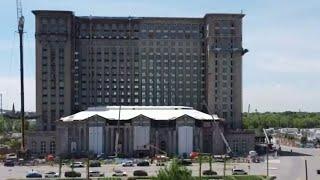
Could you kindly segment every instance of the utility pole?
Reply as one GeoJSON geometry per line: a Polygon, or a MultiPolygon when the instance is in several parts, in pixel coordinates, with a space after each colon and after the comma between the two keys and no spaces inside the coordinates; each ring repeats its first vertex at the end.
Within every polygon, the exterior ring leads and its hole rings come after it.
{"type": "Polygon", "coordinates": [[[225,180],[226,174],[226,157],[224,155],[224,163],[223,174],[225,180]]]}
{"type": "Polygon", "coordinates": [[[269,144],[267,144],[266,150],[267,164],[267,178],[269,175],[269,144]]]}
{"type": "Polygon", "coordinates": [[[200,180],[202,179],[202,175],[201,177],[202,171],[201,173],[202,169],[202,154],[199,154],[198,158],[199,160],[199,176],[200,180]]]}
{"type": "Polygon", "coordinates": [[[5,127],[5,123],[3,113],[3,106],[2,105],[3,95],[4,94],[0,93],[0,109],[1,107],[0,111],[1,115],[1,119],[3,120],[3,128],[2,126],[4,132],[5,127]]]}
{"type": "Polygon", "coordinates": [[[308,180],[308,175],[307,164],[307,160],[305,160],[305,172],[306,180],[308,180]]]}
{"type": "Polygon", "coordinates": [[[3,111],[2,100],[2,96],[3,96],[1,92],[0,95],[0,112],[3,117],[3,111]]]}
{"type": "Polygon", "coordinates": [[[3,120],[3,128],[2,126],[4,132],[5,127],[5,123],[3,113],[3,106],[2,105],[3,95],[4,94],[0,93],[0,106],[1,110],[0,108],[1,113],[0,111],[1,115],[1,119],[3,120]]]}
{"type": "Polygon", "coordinates": [[[24,24],[24,17],[22,14],[22,5],[21,0],[16,0],[17,10],[18,25],[18,29],[20,44],[19,49],[20,47],[20,78],[21,96],[21,130],[22,136],[21,151],[24,152],[25,150],[25,125],[24,98],[24,78],[23,59],[23,42],[24,24]]]}

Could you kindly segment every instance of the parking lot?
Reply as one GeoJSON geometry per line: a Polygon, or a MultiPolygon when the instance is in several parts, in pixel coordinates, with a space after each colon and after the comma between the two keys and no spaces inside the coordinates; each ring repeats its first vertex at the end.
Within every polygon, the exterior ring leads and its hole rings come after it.
{"type": "MultiPolygon", "coordinates": [[[[277,176],[277,179],[284,180],[290,179],[291,180],[301,180],[305,179],[305,170],[304,163],[307,159],[308,169],[308,173],[309,179],[320,179],[320,175],[317,174],[316,170],[320,168],[320,159],[319,155],[320,150],[318,149],[288,148],[284,147],[282,149],[284,150],[308,154],[312,156],[292,156],[270,157],[269,164],[269,175],[273,176],[277,176]]],[[[43,174],[49,171],[53,171],[58,172],[59,168],[57,164],[52,165],[54,166],[46,165],[30,166],[26,166],[4,167],[2,163],[0,166],[0,171],[1,179],[18,178],[24,178],[28,171],[35,170],[43,174]]],[[[98,170],[106,176],[112,176],[115,170],[121,170],[127,172],[128,176],[133,176],[133,171],[138,170],[143,170],[147,172],[149,176],[154,176],[163,167],[152,164],[150,166],[142,167],[138,166],[130,167],[124,167],[120,164],[102,164],[101,167],[90,168],[90,170],[98,170]]],[[[231,174],[231,168],[239,168],[245,170],[248,174],[257,175],[267,175],[267,165],[265,161],[258,163],[236,163],[228,162],[226,166],[226,174],[231,174]]],[[[216,162],[212,164],[212,169],[218,173],[218,175],[223,175],[223,170],[224,164],[220,162],[216,162]]],[[[190,166],[186,167],[191,170],[194,177],[199,175],[199,163],[194,163],[190,166]]],[[[81,177],[86,177],[86,167],[82,168],[75,168],[74,170],[81,173],[81,177]]],[[[62,177],[64,177],[64,172],[72,169],[67,165],[62,166],[62,177]]],[[[202,163],[202,171],[209,169],[209,163],[202,163]]]]}
{"type": "MultiPolygon", "coordinates": [[[[57,164],[52,165],[54,166],[49,165],[27,166],[23,166],[5,167],[2,165],[0,165],[0,170],[1,178],[7,179],[10,178],[25,178],[26,173],[33,170],[39,172],[43,174],[49,171],[53,171],[58,172],[59,168],[57,164]]],[[[106,176],[111,177],[115,170],[121,170],[126,172],[128,176],[133,176],[133,171],[138,170],[143,170],[147,172],[149,176],[155,176],[162,166],[156,166],[154,163],[149,166],[140,166],[128,167],[124,167],[120,164],[104,164],[100,167],[90,167],[90,170],[98,170],[106,176]]],[[[255,174],[263,174],[263,172],[257,173],[258,172],[253,173],[249,168],[247,163],[227,163],[226,174],[231,174],[231,169],[235,167],[237,168],[241,168],[250,173],[255,174]]],[[[223,163],[212,163],[212,169],[220,175],[224,174],[223,173],[223,163]]],[[[195,176],[199,175],[199,163],[194,163],[190,166],[185,166],[191,170],[193,175],[195,176]]],[[[81,173],[81,177],[86,177],[86,167],[81,168],[74,168],[74,170],[81,173]]],[[[62,177],[64,177],[64,172],[72,170],[67,164],[62,167],[62,177]]],[[[202,163],[202,170],[209,170],[209,163],[202,163]]],[[[259,164],[255,164],[255,166],[261,166],[265,163],[261,163],[259,164]]]]}

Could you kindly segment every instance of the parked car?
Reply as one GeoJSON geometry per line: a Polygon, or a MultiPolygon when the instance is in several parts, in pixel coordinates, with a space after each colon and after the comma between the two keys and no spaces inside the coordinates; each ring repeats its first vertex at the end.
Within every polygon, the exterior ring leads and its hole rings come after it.
{"type": "Polygon", "coordinates": [[[105,174],[98,172],[100,171],[90,171],[89,173],[89,177],[103,177],[104,175],[105,174]]]}
{"type": "Polygon", "coordinates": [[[181,159],[183,160],[179,160],[178,163],[179,164],[184,166],[188,166],[192,165],[192,161],[191,160],[181,159]]]}
{"type": "Polygon", "coordinates": [[[135,170],[133,173],[134,176],[148,176],[148,173],[146,171],[142,170],[135,170]]]}
{"type": "Polygon", "coordinates": [[[318,169],[317,172],[317,174],[320,174],[320,169],[318,169]]]}
{"type": "Polygon", "coordinates": [[[17,155],[14,153],[8,153],[10,154],[6,154],[6,159],[9,160],[17,160],[17,155]]]}
{"type": "Polygon", "coordinates": [[[137,162],[137,166],[150,166],[150,163],[147,161],[142,161],[138,163],[137,162]]]}
{"type": "Polygon", "coordinates": [[[203,170],[203,175],[212,176],[213,175],[217,175],[217,172],[216,172],[212,170],[205,170],[204,172],[203,170]]]}
{"type": "Polygon", "coordinates": [[[66,172],[65,173],[65,177],[81,177],[81,173],[80,172],[72,171],[68,171],[66,172]]]}
{"type": "Polygon", "coordinates": [[[26,178],[42,178],[42,174],[41,174],[36,171],[30,171],[32,172],[28,172],[26,176],[26,178]]]}
{"type": "Polygon", "coordinates": [[[112,176],[127,176],[127,173],[121,170],[115,170],[112,176]]]}
{"type": "Polygon", "coordinates": [[[159,160],[159,162],[157,159],[156,164],[156,166],[165,166],[165,162],[159,160]]]}
{"type": "Polygon", "coordinates": [[[48,172],[44,174],[45,178],[55,178],[59,177],[59,173],[51,171],[49,172],[48,172]]]}
{"type": "Polygon", "coordinates": [[[82,162],[73,162],[71,165],[71,167],[75,168],[79,168],[84,167],[84,163],[82,162]]]}
{"type": "Polygon", "coordinates": [[[133,167],[134,165],[133,161],[127,161],[121,164],[123,165],[121,166],[126,167],[133,167]]]}
{"type": "Polygon", "coordinates": [[[88,166],[93,167],[101,167],[101,163],[98,161],[94,161],[90,162],[90,165],[88,166]]]}
{"type": "Polygon", "coordinates": [[[232,175],[245,175],[248,173],[242,169],[232,169],[232,175]]]}
{"type": "Polygon", "coordinates": [[[4,165],[5,166],[9,167],[13,167],[14,165],[14,161],[12,160],[5,160],[4,165]]]}

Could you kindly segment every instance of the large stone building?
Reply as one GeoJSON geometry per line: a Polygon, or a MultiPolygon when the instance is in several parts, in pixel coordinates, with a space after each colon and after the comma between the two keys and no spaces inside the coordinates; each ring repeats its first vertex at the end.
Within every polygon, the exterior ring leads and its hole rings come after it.
{"type": "MultiPolygon", "coordinates": [[[[76,154],[74,155],[103,154],[110,156],[114,155],[117,149],[119,154],[129,157],[135,156],[138,157],[152,156],[156,154],[165,152],[169,155],[179,155],[188,154],[194,151],[217,154],[225,154],[226,146],[220,133],[225,133],[225,125],[224,120],[215,115],[210,115],[196,110],[190,107],[178,106],[103,106],[92,108],[60,119],[57,123],[56,134],[51,134],[42,139],[39,144],[38,137],[29,138],[28,145],[31,149],[33,154],[38,155],[45,155],[49,153],[61,155],[76,154]],[[116,140],[117,132],[119,132],[118,141],[116,140]]],[[[254,148],[254,136],[243,136],[244,132],[234,133],[227,133],[226,140],[232,142],[230,145],[234,154],[243,154],[254,148]]]]}
{"type": "Polygon", "coordinates": [[[171,154],[180,154],[187,150],[199,150],[203,152],[220,153],[225,153],[225,146],[218,131],[223,131],[236,153],[244,153],[251,148],[253,134],[240,131],[242,124],[242,55],[248,51],[242,48],[242,22],[243,14],[207,14],[201,18],[151,17],[108,17],[76,16],[70,11],[46,11],[38,10],[33,12],[36,18],[36,113],[42,116],[36,120],[38,127],[36,132],[28,132],[26,140],[27,148],[31,150],[33,154],[43,155],[47,154],[78,153],[92,151],[96,153],[114,154],[115,137],[115,128],[120,127],[120,152],[130,156],[142,153],[152,154],[157,153],[141,145],[151,143],[171,154]],[[101,115],[105,112],[117,112],[117,106],[124,106],[123,111],[139,113],[140,115],[120,120],[119,127],[115,118],[101,115]],[[215,127],[211,123],[210,114],[215,114],[223,119],[223,123],[215,127]],[[90,107],[99,107],[95,115],[77,119],[72,118],[82,114],[94,111],[90,107]],[[194,117],[188,114],[180,114],[185,111],[192,111],[196,114],[202,114],[200,118],[194,117]],[[180,112],[179,116],[165,117],[166,111],[171,113],[180,112]],[[151,115],[147,112],[153,112],[155,108],[163,114],[151,115]],[[143,135],[135,132],[141,131],[149,134],[143,135]],[[148,142],[139,142],[148,137],[148,142]],[[187,138],[193,140],[180,143],[187,138]],[[96,139],[100,142],[92,144],[96,139]],[[156,119],[157,115],[164,118],[156,119]],[[135,145],[138,141],[139,147],[135,145]],[[212,144],[207,146],[202,144],[212,144]]]}
{"type": "Polygon", "coordinates": [[[206,14],[203,18],[149,17],[110,17],[76,16],[70,11],[46,11],[38,10],[33,12],[36,18],[36,112],[42,116],[38,120],[39,130],[56,130],[56,125],[55,121],[61,117],[84,110],[89,107],[105,105],[177,106],[189,106],[201,111],[213,113],[225,119],[230,128],[241,128],[242,96],[242,56],[247,51],[242,48],[242,22],[243,14],[206,14]]]}

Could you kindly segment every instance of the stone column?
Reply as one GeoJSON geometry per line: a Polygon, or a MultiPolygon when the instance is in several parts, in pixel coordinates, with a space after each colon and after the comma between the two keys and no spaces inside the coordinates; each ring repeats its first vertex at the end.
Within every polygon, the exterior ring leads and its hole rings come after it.
{"type": "Polygon", "coordinates": [[[130,156],[133,156],[133,142],[134,136],[133,131],[133,127],[132,126],[128,129],[130,130],[129,143],[130,146],[129,147],[130,156]]]}
{"type": "Polygon", "coordinates": [[[201,152],[203,152],[203,134],[202,127],[200,127],[199,130],[199,147],[201,152]]]}
{"type": "Polygon", "coordinates": [[[128,129],[125,125],[123,128],[123,153],[127,155],[128,155],[127,149],[128,143],[128,135],[127,137],[128,131],[128,129]]]}
{"type": "Polygon", "coordinates": [[[105,128],[105,154],[109,154],[109,149],[110,143],[109,138],[110,138],[108,134],[109,132],[109,128],[107,125],[105,128]]]}
{"type": "Polygon", "coordinates": [[[79,149],[81,153],[82,150],[82,144],[83,142],[81,138],[81,133],[82,125],[81,123],[79,127],[77,127],[78,129],[78,135],[79,149]]]}
{"type": "Polygon", "coordinates": [[[173,152],[172,150],[173,154],[177,154],[177,147],[178,149],[177,144],[177,132],[175,128],[173,131],[173,152]]]}
{"type": "Polygon", "coordinates": [[[168,153],[171,154],[172,154],[172,148],[173,150],[172,143],[172,129],[169,129],[168,132],[168,153]]]}
{"type": "Polygon", "coordinates": [[[85,151],[88,152],[89,152],[89,127],[87,123],[84,125],[84,130],[85,140],[84,138],[85,144],[85,151]]]}
{"type": "Polygon", "coordinates": [[[110,139],[110,153],[113,154],[114,154],[114,127],[110,127],[111,134],[110,139]]]}
{"type": "MultiPolygon", "coordinates": [[[[155,135],[156,133],[155,138],[155,146],[159,148],[159,133],[157,129],[156,131],[155,135]]],[[[158,154],[158,150],[155,150],[155,154],[158,154]]]]}

